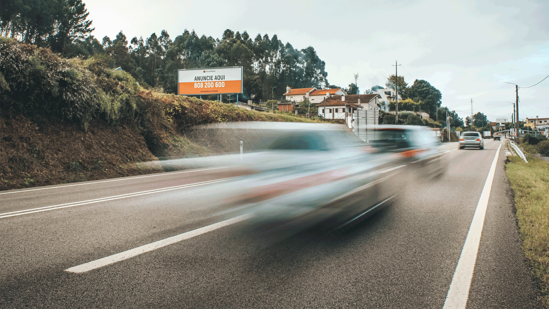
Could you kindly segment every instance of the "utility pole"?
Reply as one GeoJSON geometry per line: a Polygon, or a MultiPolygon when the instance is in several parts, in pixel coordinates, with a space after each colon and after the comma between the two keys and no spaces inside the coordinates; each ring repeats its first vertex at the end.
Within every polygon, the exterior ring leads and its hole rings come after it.
{"type": "Polygon", "coordinates": [[[513,115],[512,122],[512,126],[516,131],[516,124],[515,120],[516,120],[515,116],[516,114],[515,107],[515,103],[513,103],[513,115]]]}
{"type": "Polygon", "coordinates": [[[400,66],[402,65],[398,65],[397,61],[395,61],[395,86],[396,106],[396,122],[394,123],[398,124],[398,66],[400,66]]]}
{"type": "Polygon", "coordinates": [[[514,85],[516,86],[516,119],[517,135],[518,137],[518,131],[520,128],[519,121],[519,104],[518,87],[519,89],[518,85],[514,85]]]}
{"type": "Polygon", "coordinates": [[[473,101],[471,97],[471,128],[473,124],[473,101]]]}
{"type": "MultiPolygon", "coordinates": [[[[358,72],[357,74],[356,72],[354,75],[355,83],[356,88],[357,86],[357,90],[358,90],[357,80],[359,76],[358,72]]],[[[357,92],[357,94],[360,94],[358,91],[357,92]]]]}
{"type": "Polygon", "coordinates": [[[446,110],[446,118],[447,124],[448,138],[448,142],[450,142],[450,127],[449,123],[448,110],[446,110]]]}

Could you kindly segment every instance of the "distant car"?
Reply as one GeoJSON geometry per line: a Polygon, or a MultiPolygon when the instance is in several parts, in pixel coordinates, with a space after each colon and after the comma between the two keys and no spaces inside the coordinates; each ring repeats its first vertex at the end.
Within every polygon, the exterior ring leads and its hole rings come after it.
{"type": "Polygon", "coordinates": [[[467,147],[472,147],[480,149],[484,149],[484,141],[480,133],[479,132],[471,131],[465,131],[467,132],[463,132],[462,136],[460,137],[459,144],[459,149],[463,149],[467,147]]]}
{"type": "Polygon", "coordinates": [[[495,133],[493,137],[494,142],[496,140],[501,141],[501,134],[499,133],[495,133]]]}

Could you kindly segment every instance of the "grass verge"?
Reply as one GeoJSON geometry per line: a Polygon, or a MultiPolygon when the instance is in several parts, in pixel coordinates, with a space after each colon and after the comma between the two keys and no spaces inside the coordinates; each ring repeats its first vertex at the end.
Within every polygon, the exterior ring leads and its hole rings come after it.
{"type": "Polygon", "coordinates": [[[516,214],[522,239],[522,247],[531,267],[532,274],[539,285],[541,292],[543,305],[549,309],[549,163],[532,157],[529,158],[529,163],[525,163],[522,159],[517,156],[511,156],[506,166],[506,171],[515,195],[516,214]]]}

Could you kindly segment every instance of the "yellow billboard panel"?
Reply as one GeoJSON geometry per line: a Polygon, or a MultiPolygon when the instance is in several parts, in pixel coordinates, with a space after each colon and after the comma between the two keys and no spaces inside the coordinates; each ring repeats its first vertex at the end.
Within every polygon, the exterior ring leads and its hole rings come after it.
{"type": "Polygon", "coordinates": [[[178,75],[178,95],[200,95],[223,94],[243,93],[243,67],[223,67],[221,68],[213,68],[193,69],[179,70],[178,75]]]}

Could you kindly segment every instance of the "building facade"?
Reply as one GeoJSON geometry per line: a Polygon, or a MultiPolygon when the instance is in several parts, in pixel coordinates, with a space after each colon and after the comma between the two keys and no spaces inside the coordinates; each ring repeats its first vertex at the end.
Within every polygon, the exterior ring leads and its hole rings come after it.
{"type": "Polygon", "coordinates": [[[298,103],[300,103],[307,99],[309,100],[311,104],[315,104],[319,103],[324,100],[324,99],[333,95],[344,95],[346,94],[344,90],[340,88],[319,90],[313,87],[311,88],[298,88],[294,89],[287,87],[284,95],[287,101],[298,103]]]}

